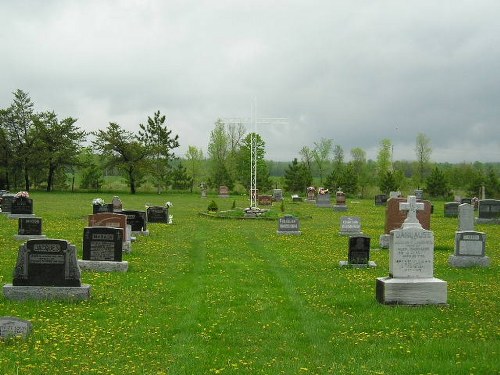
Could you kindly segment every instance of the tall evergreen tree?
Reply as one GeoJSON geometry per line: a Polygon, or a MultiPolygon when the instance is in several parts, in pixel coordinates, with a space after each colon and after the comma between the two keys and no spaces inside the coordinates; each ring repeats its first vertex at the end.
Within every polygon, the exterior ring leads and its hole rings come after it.
{"type": "Polygon", "coordinates": [[[284,172],[285,190],[291,192],[298,193],[296,192],[303,193],[307,187],[312,185],[312,177],[309,168],[303,162],[299,163],[295,157],[292,162],[284,172]]]}

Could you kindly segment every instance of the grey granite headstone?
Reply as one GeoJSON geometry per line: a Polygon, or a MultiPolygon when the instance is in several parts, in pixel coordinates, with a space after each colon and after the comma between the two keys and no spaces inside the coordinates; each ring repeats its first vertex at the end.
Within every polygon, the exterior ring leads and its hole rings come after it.
{"type": "Polygon", "coordinates": [[[25,339],[29,336],[32,331],[32,324],[30,321],[21,319],[16,317],[6,316],[2,316],[0,319],[0,339],[7,339],[7,338],[20,336],[25,339]]]}
{"type": "Polygon", "coordinates": [[[459,227],[459,231],[474,231],[474,208],[471,204],[467,203],[463,203],[458,206],[459,227]]]}
{"type": "Polygon", "coordinates": [[[472,231],[457,231],[455,237],[455,254],[449,257],[449,264],[454,267],[468,267],[475,266],[488,267],[490,264],[490,259],[485,255],[486,239],[486,234],[482,232],[472,231]]]}
{"type": "Polygon", "coordinates": [[[292,235],[300,235],[301,233],[300,228],[300,224],[299,219],[293,216],[289,215],[288,215],[281,218],[280,219],[279,217],[277,234],[292,235]]]}
{"type": "Polygon", "coordinates": [[[361,219],[358,217],[346,216],[342,216],[340,219],[340,230],[339,234],[342,235],[349,235],[349,236],[362,234],[361,225],[361,219]]]}
{"type": "Polygon", "coordinates": [[[18,220],[18,234],[14,237],[18,240],[24,240],[41,238],[45,238],[46,236],[42,234],[42,219],[38,217],[19,217],[18,220]]]}

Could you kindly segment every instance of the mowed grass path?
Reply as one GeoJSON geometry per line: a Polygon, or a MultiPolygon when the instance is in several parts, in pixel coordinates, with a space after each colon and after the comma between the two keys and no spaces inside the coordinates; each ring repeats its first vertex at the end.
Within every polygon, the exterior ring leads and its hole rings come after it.
{"type": "MultiPolygon", "coordinates": [[[[301,220],[302,236],[278,236],[276,221],[250,220],[217,220],[199,216],[199,212],[206,210],[209,201],[196,195],[120,195],[126,209],[144,209],[144,204],[162,204],[167,200],[172,202],[173,225],[149,224],[150,236],[138,238],[133,244],[133,253],[123,256],[129,263],[129,273],[83,273],[82,281],[92,285],[92,299],[85,302],[44,301],[12,302],[0,296],[0,316],[15,316],[33,321],[34,333],[26,340],[0,342],[0,373],[5,374],[137,374],[204,374],[208,373],[291,374],[500,374],[500,291],[499,282],[500,226],[482,225],[476,229],[487,232],[487,253],[493,262],[490,268],[455,269],[448,266],[448,257],[452,252],[457,219],[443,218],[443,202],[436,202],[431,225],[436,237],[435,276],[448,281],[448,307],[391,307],[378,304],[375,299],[375,278],[388,275],[388,250],[373,250],[371,256],[379,267],[372,269],[340,269],[337,262],[347,259],[347,238],[338,235],[340,215],[360,216],[364,233],[372,237],[372,249],[378,248],[378,238],[384,227],[384,208],[374,206],[372,200],[348,201],[349,212],[339,213],[306,203],[293,204],[288,201],[285,208],[313,218],[301,220]]],[[[111,202],[111,194],[33,193],[36,214],[44,219],[44,233],[50,237],[67,239],[76,245],[81,258],[82,236],[93,198],[99,196],[111,202]]],[[[18,222],[0,216],[0,282],[10,284],[19,244],[14,238],[18,222]]],[[[237,206],[244,207],[248,204],[242,196],[225,199],[215,198],[221,209],[229,209],[235,199],[237,206]]]]}

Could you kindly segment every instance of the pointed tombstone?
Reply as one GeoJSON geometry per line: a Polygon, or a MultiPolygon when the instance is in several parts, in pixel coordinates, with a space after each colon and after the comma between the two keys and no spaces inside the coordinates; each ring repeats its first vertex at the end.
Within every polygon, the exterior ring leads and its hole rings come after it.
{"type": "Polygon", "coordinates": [[[424,209],[424,204],[416,201],[416,196],[409,196],[406,202],[400,202],[400,209],[407,212],[407,217],[404,221],[401,228],[392,230],[390,234],[389,255],[389,276],[377,278],[376,287],[376,297],[379,302],[385,304],[422,305],[447,304],[447,282],[433,277],[434,239],[433,231],[423,229],[417,217],[417,211],[424,209]]]}

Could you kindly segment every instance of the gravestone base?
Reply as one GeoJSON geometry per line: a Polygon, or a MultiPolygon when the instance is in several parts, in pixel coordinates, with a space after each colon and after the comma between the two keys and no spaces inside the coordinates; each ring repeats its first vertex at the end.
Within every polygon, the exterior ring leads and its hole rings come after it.
{"type": "Polygon", "coordinates": [[[131,234],[135,236],[140,236],[138,235],[145,236],[149,236],[150,233],[149,230],[146,230],[142,231],[132,231],[131,234]]]}
{"type": "Polygon", "coordinates": [[[35,217],[35,214],[15,214],[9,213],[8,218],[11,219],[28,218],[35,217]]]}
{"type": "Polygon", "coordinates": [[[390,236],[389,234],[382,234],[381,236],[380,234],[379,240],[380,248],[383,249],[387,249],[389,248],[390,236]]]}
{"type": "Polygon", "coordinates": [[[79,287],[64,287],[42,286],[14,286],[11,284],[6,284],[3,288],[5,299],[18,301],[29,300],[90,300],[91,285],[85,284],[79,287]]]}
{"type": "Polygon", "coordinates": [[[339,212],[346,211],[348,210],[347,205],[334,205],[333,207],[333,211],[339,212]]]}
{"type": "Polygon", "coordinates": [[[377,267],[375,266],[377,266],[375,262],[373,261],[368,261],[368,264],[349,264],[349,262],[347,261],[340,261],[339,264],[340,267],[359,268],[377,267]]]}
{"type": "Polygon", "coordinates": [[[363,232],[344,232],[340,231],[338,234],[342,236],[362,236],[363,234],[363,232]]]}
{"type": "Polygon", "coordinates": [[[490,258],[487,256],[469,256],[451,255],[449,258],[449,264],[454,267],[459,268],[474,267],[472,266],[489,267],[490,265],[490,258]]]}
{"type": "Polygon", "coordinates": [[[478,218],[480,217],[476,218],[476,224],[500,224],[500,218],[478,218]]]}
{"type": "Polygon", "coordinates": [[[447,305],[447,282],[436,278],[403,278],[379,277],[376,281],[376,298],[379,303],[390,305],[447,305]]]}
{"type": "Polygon", "coordinates": [[[25,241],[33,239],[42,239],[46,238],[46,235],[14,235],[15,239],[18,240],[25,241]]]}
{"type": "Polygon", "coordinates": [[[78,260],[78,264],[81,270],[84,271],[108,272],[127,272],[128,268],[128,262],[126,261],[116,262],[118,261],[102,261],[82,260],[78,260]]]}
{"type": "Polygon", "coordinates": [[[277,234],[280,235],[300,235],[303,233],[300,231],[279,231],[278,229],[277,234]]]}

